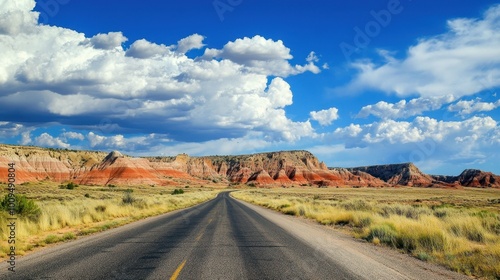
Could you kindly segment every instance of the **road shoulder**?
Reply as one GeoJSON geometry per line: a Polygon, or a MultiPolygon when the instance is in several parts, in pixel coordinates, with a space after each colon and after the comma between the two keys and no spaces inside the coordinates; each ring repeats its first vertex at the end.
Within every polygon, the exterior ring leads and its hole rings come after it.
{"type": "Polygon", "coordinates": [[[310,245],[313,249],[330,258],[335,262],[356,274],[363,277],[374,279],[472,279],[466,276],[456,273],[438,265],[427,263],[389,248],[370,244],[362,240],[356,239],[344,233],[339,232],[331,227],[321,225],[313,221],[303,218],[285,215],[281,213],[259,206],[254,205],[240,200],[236,200],[282,228],[299,239],[310,245]]]}

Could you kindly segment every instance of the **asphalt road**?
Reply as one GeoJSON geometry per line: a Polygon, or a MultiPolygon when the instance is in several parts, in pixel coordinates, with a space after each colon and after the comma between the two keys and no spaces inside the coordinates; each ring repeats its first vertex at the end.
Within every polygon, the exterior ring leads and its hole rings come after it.
{"type": "Polygon", "coordinates": [[[337,236],[331,231],[308,222],[237,201],[224,192],[215,199],[188,209],[151,218],[102,233],[39,251],[17,260],[16,273],[8,272],[4,263],[0,267],[0,279],[456,279],[462,276],[423,263],[398,253],[392,253],[368,244],[362,244],[347,237],[337,236]]]}

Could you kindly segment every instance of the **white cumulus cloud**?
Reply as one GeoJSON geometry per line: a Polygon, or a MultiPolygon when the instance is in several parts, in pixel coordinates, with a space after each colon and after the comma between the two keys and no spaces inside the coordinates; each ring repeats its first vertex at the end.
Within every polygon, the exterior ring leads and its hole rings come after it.
{"type": "Polygon", "coordinates": [[[199,49],[206,45],[202,43],[205,37],[204,37],[198,34],[194,34],[189,36],[178,41],[177,47],[177,51],[180,53],[185,53],[193,49],[199,49]]]}
{"type": "Polygon", "coordinates": [[[314,111],[310,112],[310,118],[318,122],[321,126],[326,126],[330,125],[336,120],[339,118],[338,112],[338,108],[329,108],[329,109],[318,111],[314,111]]]}
{"type": "Polygon", "coordinates": [[[454,97],[450,94],[445,96],[431,97],[424,97],[412,99],[408,101],[402,100],[396,103],[390,103],[383,101],[381,101],[373,105],[368,105],[363,107],[358,114],[357,117],[364,118],[372,115],[384,119],[393,119],[406,118],[423,114],[421,113],[440,109],[443,105],[454,101],[454,97]]]}
{"type": "Polygon", "coordinates": [[[101,33],[96,35],[89,40],[92,45],[93,46],[98,49],[110,50],[122,46],[120,45],[128,40],[121,32],[110,32],[106,34],[101,33]]]}
{"type": "MultiPolygon", "coordinates": [[[[21,110],[25,116],[22,125],[29,127],[40,121],[68,125],[77,129],[92,130],[94,135],[85,135],[92,147],[121,146],[133,145],[125,138],[98,135],[125,135],[129,130],[137,133],[166,135],[170,139],[180,141],[208,141],[224,138],[241,139],[251,131],[259,133],[269,141],[294,141],[302,138],[316,136],[309,120],[295,121],[287,117],[285,108],[293,103],[293,92],[285,77],[309,71],[318,74],[319,68],[314,64],[319,60],[314,52],[310,52],[305,65],[291,65],[291,50],[280,40],[275,40],[257,35],[252,38],[241,38],[228,42],[220,49],[206,49],[204,57],[190,58],[184,54],[190,50],[205,47],[203,35],[195,34],[179,40],[176,45],[157,44],[144,39],[133,42],[127,50],[122,45],[128,38],[121,32],[100,33],[90,37],[76,30],[37,23],[38,13],[31,11],[36,3],[32,0],[7,1],[1,0],[0,35],[0,102],[5,109],[0,112],[0,120],[7,119],[21,110]]],[[[64,145],[45,135],[38,141],[53,142],[60,146],[64,145]]],[[[80,136],[71,140],[81,140],[80,136]]]]}
{"type": "Polygon", "coordinates": [[[364,125],[356,125],[352,124],[348,127],[338,128],[334,131],[333,136],[346,140],[346,145],[350,147],[363,147],[368,144],[379,143],[400,144],[420,142],[427,139],[431,139],[434,141],[442,142],[446,140],[454,142],[458,139],[467,136],[475,135],[478,137],[484,137],[498,130],[498,126],[496,121],[490,117],[475,117],[462,121],[441,121],[428,117],[417,117],[411,122],[404,121],[386,120],[364,125]]]}
{"type": "MultiPolygon", "coordinates": [[[[448,21],[448,31],[441,35],[428,38],[420,39],[418,43],[408,49],[406,57],[399,59],[392,57],[386,57],[387,63],[378,66],[369,61],[358,61],[351,65],[360,71],[353,81],[345,88],[338,90],[360,91],[366,89],[374,89],[403,96],[415,94],[425,97],[451,94],[458,98],[500,86],[500,31],[500,5],[495,5],[486,11],[482,18],[461,18],[448,21]]],[[[389,56],[387,51],[384,56],[389,56]]]]}
{"type": "Polygon", "coordinates": [[[62,140],[60,138],[51,136],[47,133],[42,133],[42,134],[34,139],[34,141],[35,145],[40,146],[46,147],[63,148],[70,148],[71,144],[66,143],[62,140]]]}
{"type": "Polygon", "coordinates": [[[478,112],[484,112],[491,111],[499,107],[500,107],[500,100],[499,100],[495,102],[481,102],[480,99],[476,99],[478,100],[471,100],[467,101],[463,100],[459,101],[456,103],[448,106],[448,111],[453,112],[458,112],[459,115],[464,116],[472,114],[478,112]]]}
{"type": "Polygon", "coordinates": [[[251,38],[245,37],[226,44],[221,50],[211,49],[206,49],[204,59],[210,59],[213,57],[227,59],[246,67],[249,70],[256,73],[268,75],[273,75],[285,77],[291,75],[295,75],[309,71],[313,73],[318,73],[322,71],[313,63],[320,61],[314,52],[311,52],[305,60],[309,63],[305,65],[298,65],[292,66],[288,61],[294,57],[290,53],[290,49],[285,46],[283,41],[279,40],[275,41],[271,39],[267,39],[259,35],[257,35],[251,38]]]}

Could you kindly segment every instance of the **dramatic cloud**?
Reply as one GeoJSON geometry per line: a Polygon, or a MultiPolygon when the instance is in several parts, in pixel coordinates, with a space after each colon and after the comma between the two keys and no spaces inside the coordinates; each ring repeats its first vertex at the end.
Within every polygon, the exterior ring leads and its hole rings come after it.
{"type": "Polygon", "coordinates": [[[4,0],[0,0],[0,35],[15,35],[21,32],[27,32],[32,31],[37,22],[38,18],[38,13],[28,13],[25,11],[31,11],[35,6],[35,2],[32,0],[20,0],[16,1],[4,0]]]}
{"type": "Polygon", "coordinates": [[[204,59],[210,59],[214,57],[226,59],[246,67],[251,71],[259,74],[280,76],[285,77],[290,75],[294,75],[309,71],[313,73],[318,73],[322,71],[313,63],[319,61],[314,52],[311,52],[306,59],[309,64],[292,66],[288,61],[294,57],[290,53],[290,49],[286,47],[281,40],[275,41],[257,35],[252,38],[246,37],[242,39],[238,39],[233,42],[229,42],[224,46],[222,50],[208,49],[205,52],[204,59]]]}
{"type": "MultiPolygon", "coordinates": [[[[203,36],[195,34],[178,41],[176,47],[153,43],[143,39],[133,42],[127,50],[121,45],[128,39],[120,32],[98,34],[89,38],[84,34],[65,28],[36,24],[38,13],[31,11],[35,4],[33,0],[11,1],[1,1],[0,40],[0,102],[5,109],[0,112],[0,120],[18,122],[28,127],[40,123],[55,123],[97,133],[86,137],[93,147],[129,146],[142,139],[127,140],[118,136],[131,133],[142,134],[157,133],[175,141],[207,141],[223,138],[242,138],[251,131],[260,133],[268,141],[294,141],[316,135],[308,120],[294,122],[286,116],[285,107],[292,104],[293,94],[289,85],[282,77],[310,71],[317,74],[320,70],[315,64],[319,60],[312,51],[307,58],[307,64],[292,66],[289,62],[292,58],[290,51],[281,40],[275,41],[258,35],[229,42],[221,49],[206,49],[204,57],[191,59],[184,54],[190,50],[204,48],[203,36]],[[22,118],[16,117],[17,112],[22,112],[22,118]]],[[[47,145],[64,147],[65,139],[81,140],[81,135],[76,138],[65,135],[49,138],[50,134],[33,140],[47,145]]]]}
{"type": "Polygon", "coordinates": [[[427,117],[417,117],[411,122],[386,120],[365,125],[353,125],[343,128],[337,128],[333,133],[337,138],[341,138],[345,140],[348,147],[364,147],[369,144],[379,143],[398,144],[421,142],[427,139],[431,139],[438,142],[457,143],[466,138],[479,138],[484,137],[486,141],[495,144],[495,139],[490,137],[497,134],[499,129],[496,121],[489,117],[475,117],[459,122],[446,122],[427,117]]]}
{"type": "MultiPolygon", "coordinates": [[[[474,117],[462,121],[446,122],[427,117],[417,117],[411,122],[389,120],[363,125],[352,124],[346,127],[336,129],[327,141],[335,143],[339,141],[344,144],[344,149],[337,148],[330,154],[325,154],[325,159],[337,162],[339,166],[355,166],[402,162],[413,162],[425,171],[439,174],[442,167],[446,174],[457,174],[465,168],[476,168],[489,161],[498,161],[497,151],[500,144],[500,128],[497,122],[490,117],[474,117]]],[[[323,147],[321,151],[327,150],[323,147]]]]}
{"type": "Polygon", "coordinates": [[[330,108],[330,109],[318,111],[314,111],[310,112],[311,119],[315,120],[315,121],[319,122],[320,125],[325,126],[331,125],[333,121],[337,120],[339,117],[337,108],[330,108]]]}
{"type": "Polygon", "coordinates": [[[26,132],[28,129],[24,126],[20,124],[8,122],[4,122],[0,121],[0,138],[9,138],[17,136],[24,132],[26,132]]]}
{"type": "Polygon", "coordinates": [[[454,101],[454,97],[451,95],[446,95],[448,96],[431,97],[411,99],[410,101],[402,100],[396,103],[388,103],[384,101],[381,101],[373,105],[369,105],[362,108],[356,117],[365,118],[371,115],[384,119],[393,119],[406,118],[422,114],[423,112],[436,110],[440,109],[443,105],[454,101]]]}
{"type": "Polygon", "coordinates": [[[481,102],[480,99],[476,99],[478,100],[474,100],[466,101],[462,100],[456,103],[449,106],[448,107],[448,111],[453,112],[458,112],[459,115],[464,116],[472,114],[478,112],[484,112],[491,111],[499,107],[500,107],[500,100],[499,100],[495,102],[481,102]]]}
{"type": "Polygon", "coordinates": [[[387,61],[383,66],[364,61],[353,63],[353,67],[359,70],[357,77],[345,88],[338,90],[359,91],[365,89],[374,89],[403,96],[407,96],[415,93],[424,97],[439,96],[452,94],[457,98],[500,86],[500,31],[500,5],[496,5],[487,10],[482,19],[473,19],[461,18],[448,21],[448,32],[441,35],[420,40],[417,45],[410,47],[404,59],[399,59],[389,56],[387,52],[383,53],[387,61]]]}

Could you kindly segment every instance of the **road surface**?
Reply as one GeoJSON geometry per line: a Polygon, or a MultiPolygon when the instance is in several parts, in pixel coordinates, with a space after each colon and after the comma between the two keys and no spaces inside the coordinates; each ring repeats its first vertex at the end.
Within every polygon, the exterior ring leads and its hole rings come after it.
{"type": "Polygon", "coordinates": [[[0,265],[0,279],[468,279],[462,276],[387,249],[378,247],[358,241],[330,229],[299,218],[288,216],[232,199],[228,193],[221,193],[215,199],[191,208],[162,215],[42,250],[18,259],[15,273],[8,272],[6,264],[0,265]]]}

